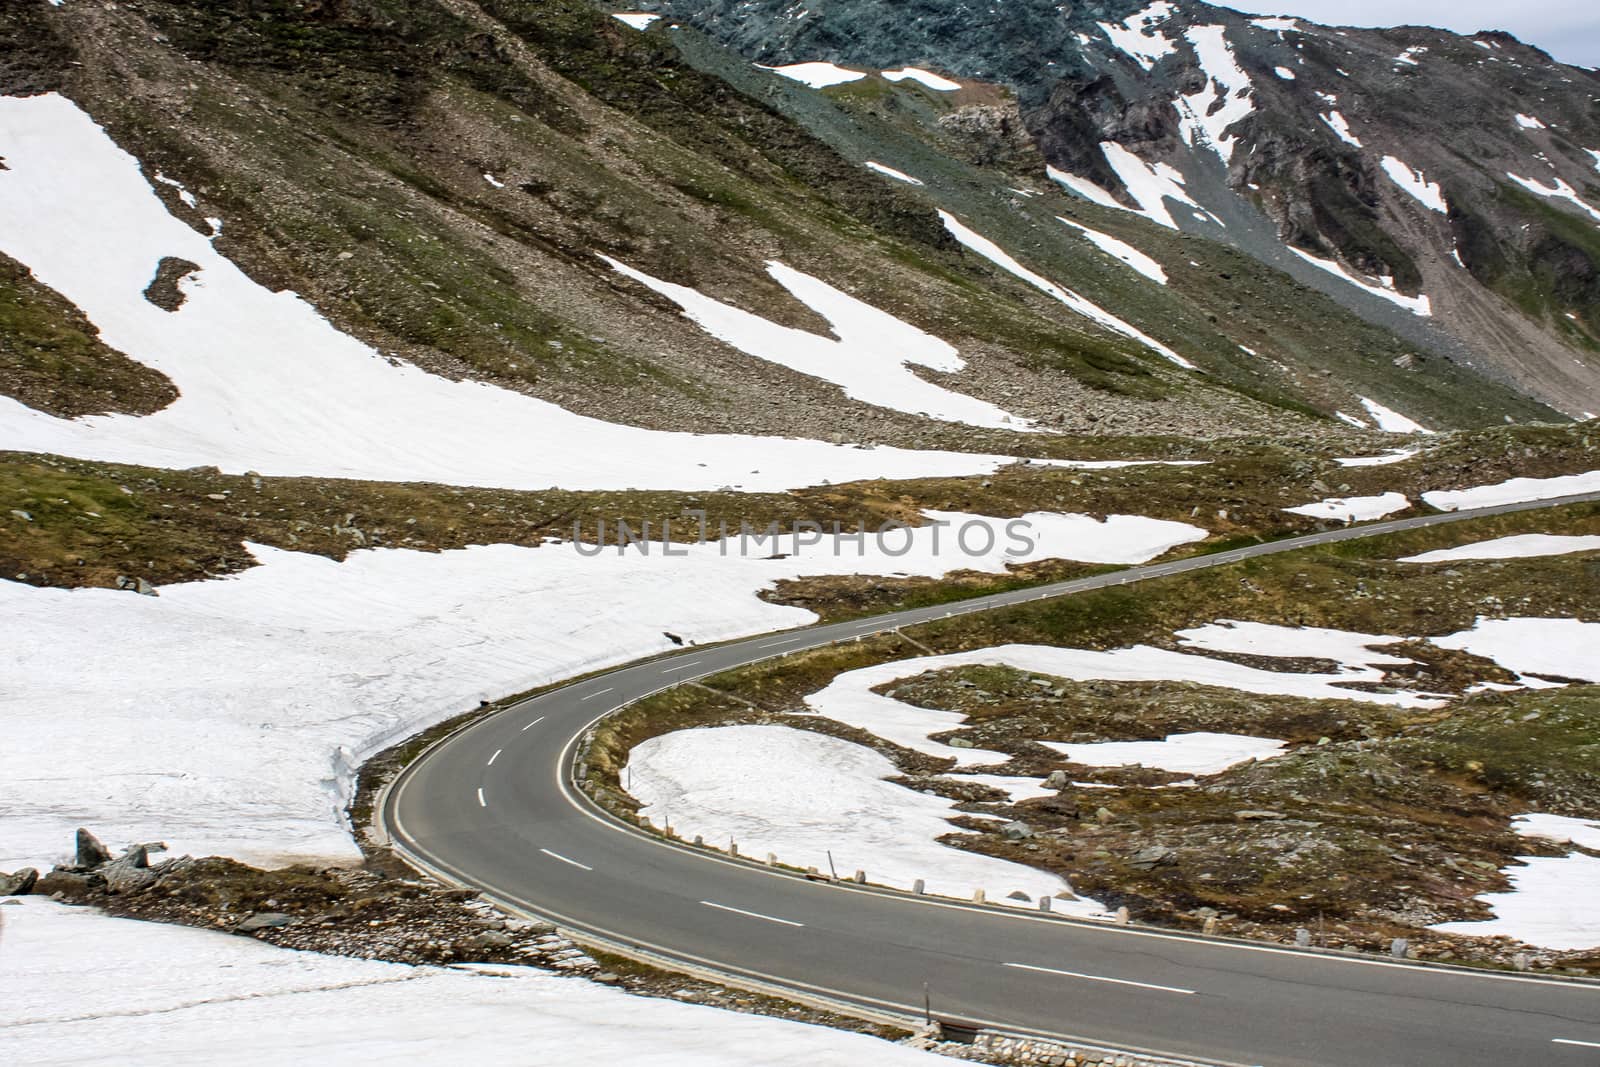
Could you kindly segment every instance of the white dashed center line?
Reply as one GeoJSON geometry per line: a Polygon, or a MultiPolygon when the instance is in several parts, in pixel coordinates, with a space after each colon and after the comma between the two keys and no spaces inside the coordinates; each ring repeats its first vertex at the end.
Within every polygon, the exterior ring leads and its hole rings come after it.
{"type": "Polygon", "coordinates": [[[486,800],[483,789],[481,787],[477,789],[477,800],[481,807],[487,807],[486,800]]]}
{"type": "Polygon", "coordinates": [[[492,766],[503,750],[504,749],[497,749],[487,761],[486,766],[492,766]]]}
{"type": "Polygon", "coordinates": [[[676,666],[663,669],[662,673],[668,673],[683,670],[701,663],[703,661],[691,661],[676,666]]]}
{"type": "Polygon", "coordinates": [[[540,717],[526,724],[521,730],[523,732],[538,724],[544,720],[545,716],[540,716],[540,717]]]}
{"type": "Polygon", "coordinates": [[[614,691],[614,688],[607,688],[582,697],[582,701],[587,701],[614,691]]]}
{"type": "Polygon", "coordinates": [[[1554,1038],[1551,1042],[1559,1044],[1593,1048],[1600,1048],[1600,1042],[1594,1042],[1571,1039],[1554,1038]]]}
{"type": "Polygon", "coordinates": [[[592,867],[566,857],[549,849],[541,848],[540,852],[554,859],[585,871],[593,871],[592,867]]]}
{"type": "Polygon", "coordinates": [[[1196,990],[1147,983],[1038,966],[1016,963],[1005,963],[1006,967],[1081,979],[1135,987],[1186,995],[1194,995],[1196,990]]]}
{"type": "Polygon", "coordinates": [[[734,913],[752,918],[793,927],[804,927],[804,923],[754,912],[709,901],[702,900],[700,904],[714,909],[734,913]]]}

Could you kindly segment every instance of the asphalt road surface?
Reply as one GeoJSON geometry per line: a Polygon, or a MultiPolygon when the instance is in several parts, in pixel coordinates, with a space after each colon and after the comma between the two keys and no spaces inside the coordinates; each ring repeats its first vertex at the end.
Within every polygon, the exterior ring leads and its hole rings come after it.
{"type": "Polygon", "coordinates": [[[685,681],[807,648],[962,614],[1194,571],[1301,548],[1480,517],[1600,499],[1595,494],[1367,524],[965,601],[698,648],[611,671],[520,702],[453,734],[412,764],[382,798],[382,822],[402,855],[419,865],[570,930],[802,996],[824,997],[899,1016],[921,1017],[926,996],[936,1014],[1011,1030],[1226,1063],[1343,1065],[1600,1064],[1600,985],[1412,965],[1212,939],[815,881],[651,837],[600,812],[573,784],[575,749],[592,722],[626,703],[685,681]]]}

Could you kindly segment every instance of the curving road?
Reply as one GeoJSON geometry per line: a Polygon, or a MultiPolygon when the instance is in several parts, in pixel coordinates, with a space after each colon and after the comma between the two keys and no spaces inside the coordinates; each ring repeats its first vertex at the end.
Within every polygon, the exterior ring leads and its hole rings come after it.
{"type": "Polygon", "coordinates": [[[999,1028],[1224,1063],[1333,1065],[1600,1064],[1600,985],[1385,962],[1046,916],[1011,908],[974,906],[861,887],[830,885],[653,838],[604,814],[573,785],[576,743],[594,721],[622,705],[682,682],[799,650],[936,619],[1198,570],[1307,547],[1492,515],[1599,500],[1588,495],[1380,522],[964,601],[701,648],[611,671],[523,701],[446,737],[410,766],[381,799],[380,820],[401,855],[420,868],[482,891],[513,909],[545,917],[571,931],[777,991],[842,1002],[893,1016],[921,1018],[925,994],[935,1012],[999,1028]]]}

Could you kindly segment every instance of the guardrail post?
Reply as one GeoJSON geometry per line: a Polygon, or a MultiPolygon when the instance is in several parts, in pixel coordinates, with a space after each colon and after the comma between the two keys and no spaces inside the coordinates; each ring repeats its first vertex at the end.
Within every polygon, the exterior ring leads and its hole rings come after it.
{"type": "Polygon", "coordinates": [[[1295,930],[1294,937],[1296,946],[1302,948],[1308,948],[1311,944],[1311,935],[1308,929],[1302,927],[1295,930]]]}
{"type": "Polygon", "coordinates": [[[775,866],[777,862],[777,858],[775,854],[769,852],[766,857],[766,864],[769,866],[775,866]]]}
{"type": "Polygon", "coordinates": [[[696,834],[693,840],[694,847],[704,847],[703,835],[696,834]]]}
{"type": "Polygon", "coordinates": [[[914,881],[912,892],[917,895],[922,895],[926,892],[925,885],[925,880],[919,878],[914,881]]]}
{"type": "Polygon", "coordinates": [[[1403,959],[1407,958],[1409,947],[1408,939],[1402,938],[1396,938],[1391,941],[1390,952],[1391,956],[1398,959],[1403,959]]]}
{"type": "Polygon", "coordinates": [[[858,869],[855,873],[854,878],[855,884],[865,884],[866,880],[864,870],[858,869]]]}
{"type": "Polygon", "coordinates": [[[1115,918],[1116,923],[1123,925],[1129,924],[1131,916],[1129,910],[1126,906],[1118,907],[1115,918]]]}
{"type": "Polygon", "coordinates": [[[974,890],[972,901],[977,904],[986,904],[986,892],[982,887],[974,890]]]}
{"type": "Polygon", "coordinates": [[[1052,899],[1048,896],[1040,896],[1038,903],[1039,911],[1049,913],[1052,908],[1052,899]]]}

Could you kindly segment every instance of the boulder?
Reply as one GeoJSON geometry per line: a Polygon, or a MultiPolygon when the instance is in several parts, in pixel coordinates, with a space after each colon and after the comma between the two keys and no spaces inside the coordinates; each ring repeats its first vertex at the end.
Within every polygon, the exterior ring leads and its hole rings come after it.
{"type": "Polygon", "coordinates": [[[79,828],[76,833],[76,867],[91,870],[109,862],[113,859],[110,852],[93,833],[84,828],[79,828]]]}
{"type": "Polygon", "coordinates": [[[478,953],[508,949],[515,943],[515,939],[508,934],[501,931],[489,930],[474,935],[463,942],[461,947],[469,952],[478,953]]]}
{"type": "Polygon", "coordinates": [[[97,873],[105,879],[108,889],[116,893],[127,893],[143,888],[156,880],[158,874],[149,868],[148,855],[152,849],[164,849],[163,845],[157,844],[138,844],[129,847],[122,856],[102,866],[97,873]]]}
{"type": "Polygon", "coordinates": [[[287,927],[295,921],[293,917],[287,914],[276,912],[253,912],[235,927],[235,932],[243,934],[250,933],[265,929],[287,927]]]}
{"type": "Polygon", "coordinates": [[[1143,848],[1133,853],[1128,860],[1129,866],[1141,870],[1150,870],[1157,866],[1171,865],[1177,862],[1177,854],[1173,849],[1163,846],[1156,845],[1143,848]]]}
{"type": "Polygon", "coordinates": [[[34,894],[53,897],[58,894],[65,899],[78,899],[104,884],[104,880],[93,873],[57,867],[45,875],[39,878],[33,888],[34,894]]]}
{"type": "Polygon", "coordinates": [[[1034,834],[1033,828],[1024,822],[1018,821],[1006,823],[1000,830],[1005,839],[1011,841],[1019,841],[1031,838],[1034,834]]]}
{"type": "Polygon", "coordinates": [[[1070,784],[1070,780],[1065,770],[1056,770],[1049,773],[1043,783],[1045,788],[1059,790],[1066,788],[1070,784]]]}
{"type": "Polygon", "coordinates": [[[31,892],[38,880],[38,871],[28,866],[8,875],[0,873],[0,896],[10,896],[25,895],[31,892]]]}

